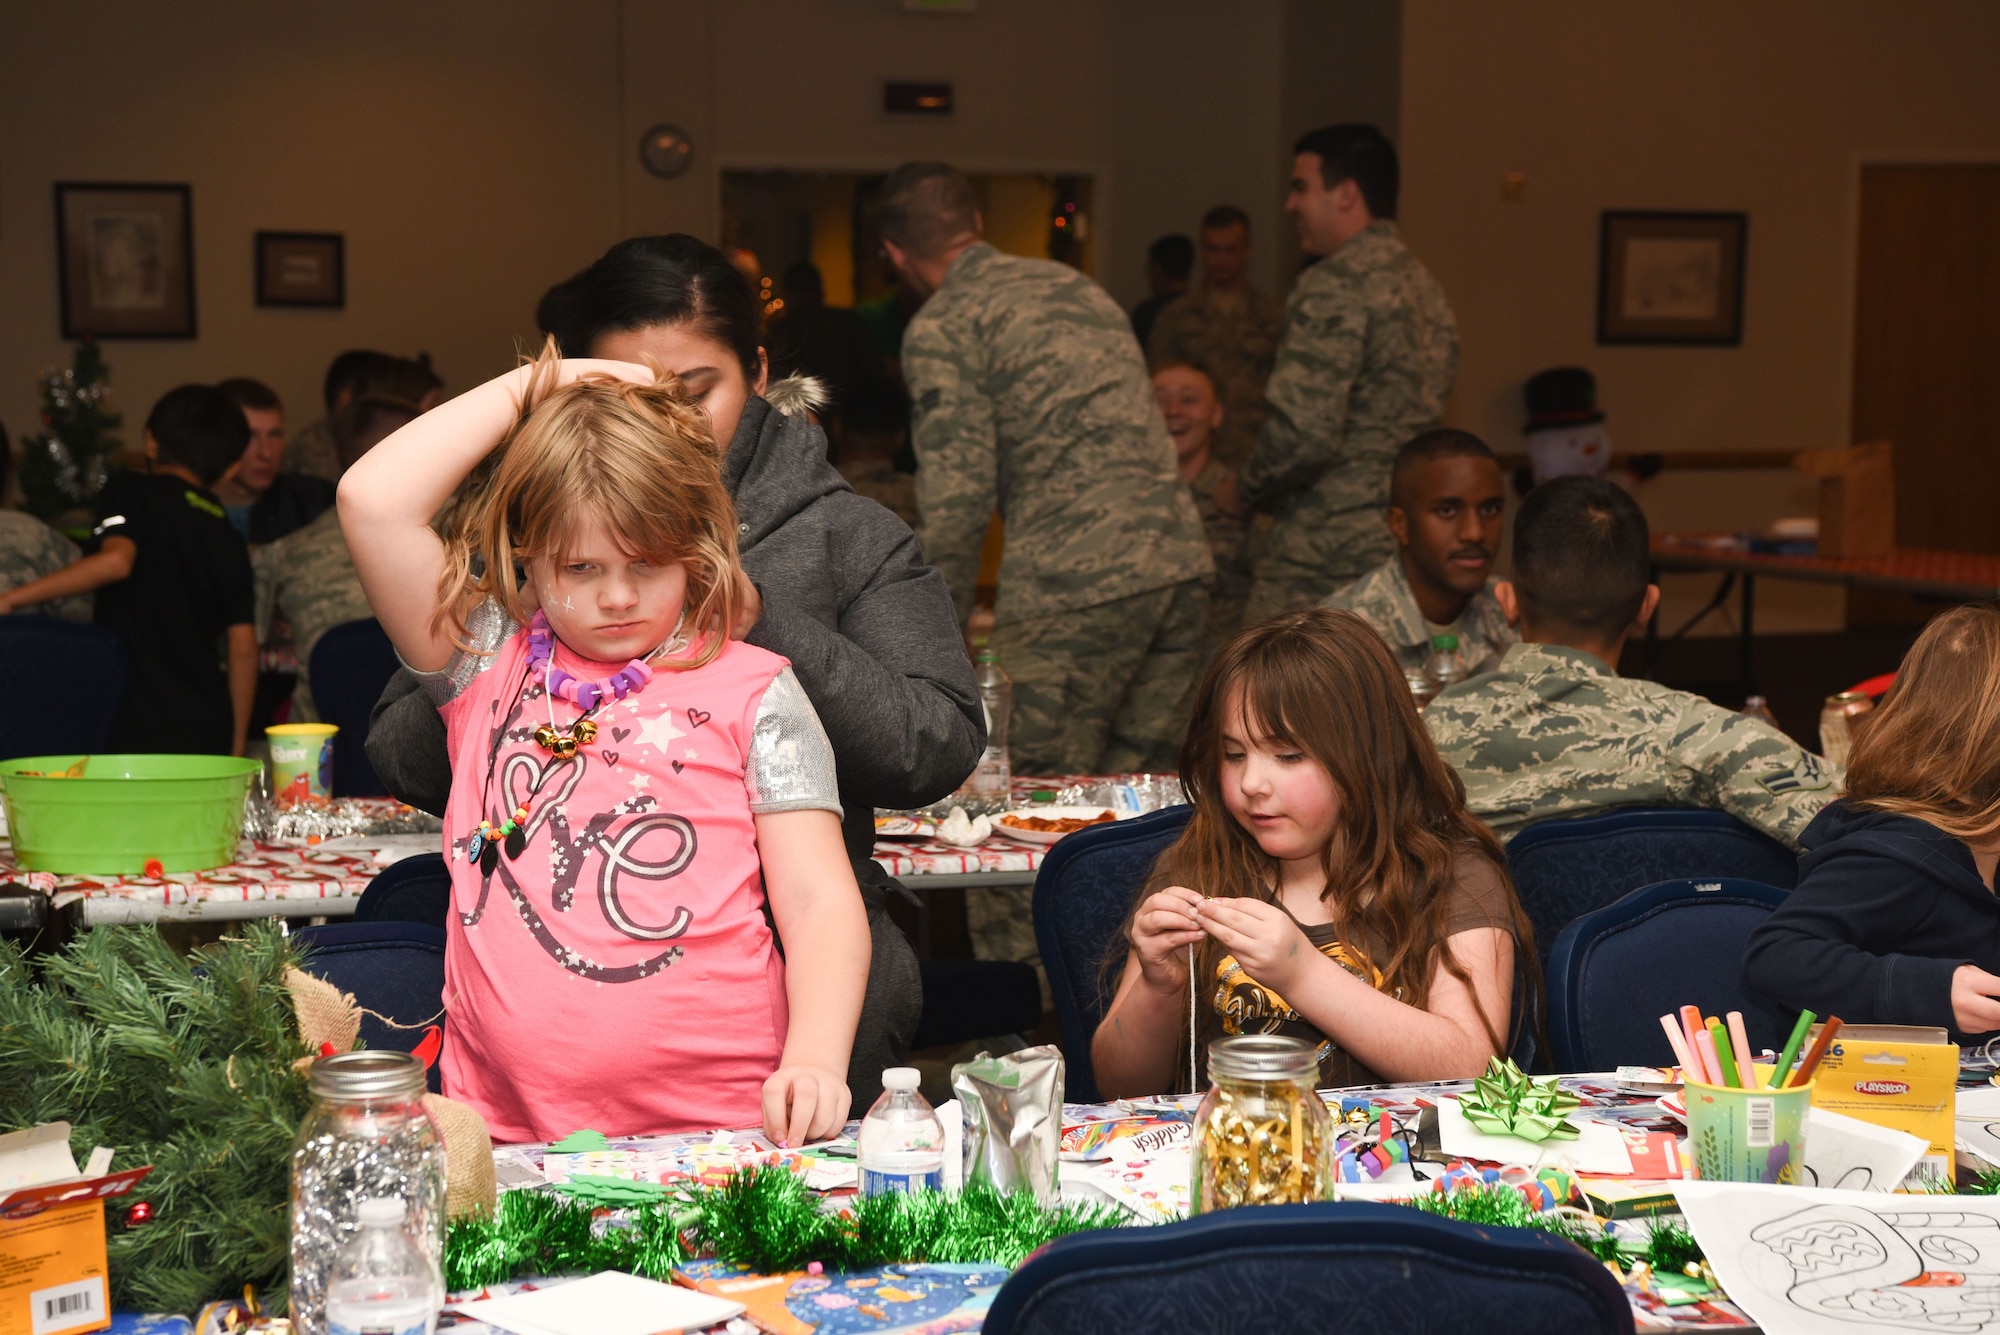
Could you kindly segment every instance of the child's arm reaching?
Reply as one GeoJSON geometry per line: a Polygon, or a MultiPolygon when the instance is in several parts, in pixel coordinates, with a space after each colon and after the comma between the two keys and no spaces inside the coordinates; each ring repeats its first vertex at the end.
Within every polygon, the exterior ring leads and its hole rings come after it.
{"type": "MultiPolygon", "coordinates": [[[[444,668],[454,649],[446,632],[433,629],[438,583],[447,559],[443,545],[429,524],[457,486],[514,428],[536,366],[522,366],[427,412],[377,444],[347,470],[339,484],[338,505],[343,533],[366,597],[405,662],[421,672],[444,668]]],[[[651,385],[656,373],[642,366],[605,360],[567,359],[559,364],[558,383],[567,383],[587,374],[604,375],[651,385]]]]}
{"type": "Polygon", "coordinates": [[[871,949],[865,908],[842,842],[839,819],[832,811],[809,809],[756,814],[753,818],[767,896],[780,939],[785,943],[785,978],[790,1024],[779,1068],[763,1085],[765,1135],[788,1148],[837,1133],[848,1117],[850,1096],[845,1079],[866,985],[871,949]]]}
{"type": "Polygon", "coordinates": [[[1145,899],[1132,922],[1130,949],[1116,995],[1092,1039],[1092,1066],[1101,1092],[1114,1098],[1163,1093],[1174,1087],[1175,1058],[1189,1011],[1188,946],[1199,946],[1205,936],[1195,912],[1202,898],[1189,888],[1175,886],[1161,890],[1145,899]]]}
{"type": "Polygon", "coordinates": [[[62,569],[0,594],[0,614],[10,614],[18,607],[28,607],[55,599],[92,591],[130,577],[138,548],[130,538],[106,537],[100,551],[83,557],[62,569]]]}

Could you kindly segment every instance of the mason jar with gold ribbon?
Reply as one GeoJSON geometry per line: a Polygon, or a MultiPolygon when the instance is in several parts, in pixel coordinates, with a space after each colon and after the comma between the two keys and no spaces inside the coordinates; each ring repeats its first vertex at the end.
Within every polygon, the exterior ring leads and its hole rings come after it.
{"type": "Polygon", "coordinates": [[[1274,1035],[1242,1035],[1216,1039],[1209,1047],[1210,1088],[1198,1109],[1195,1126],[1193,1209],[1197,1213],[1243,1205],[1294,1203],[1326,1199],[1331,1179],[1331,1116],[1315,1090],[1319,1070],[1313,1046],[1300,1039],[1274,1035]]]}

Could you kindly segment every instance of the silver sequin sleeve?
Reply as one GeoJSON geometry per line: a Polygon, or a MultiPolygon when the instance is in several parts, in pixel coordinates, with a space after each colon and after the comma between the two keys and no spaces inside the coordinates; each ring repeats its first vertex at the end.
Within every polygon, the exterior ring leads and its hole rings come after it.
{"type": "Polygon", "coordinates": [[[476,678],[494,663],[499,649],[519,627],[506,613],[497,600],[489,597],[467,616],[465,639],[469,647],[454,651],[444,668],[436,671],[419,671],[403,663],[419,680],[432,703],[441,708],[462,694],[476,678]]]}
{"type": "Polygon", "coordinates": [[[789,666],[785,668],[770,682],[759,703],[745,776],[751,812],[761,814],[800,810],[826,810],[841,815],[833,752],[821,722],[789,666]]]}

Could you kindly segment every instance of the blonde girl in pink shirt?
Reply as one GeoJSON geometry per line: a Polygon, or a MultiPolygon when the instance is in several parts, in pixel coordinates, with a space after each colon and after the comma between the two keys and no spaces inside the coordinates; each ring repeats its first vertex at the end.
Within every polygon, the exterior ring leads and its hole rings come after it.
{"type": "Polygon", "coordinates": [[[736,557],[737,523],[706,417],[674,379],[625,362],[557,358],[553,351],[415,419],[350,467],[338,490],[342,526],[365,592],[405,663],[424,676],[447,725],[454,780],[444,830],[453,890],[446,957],[445,1091],[480,1109],[497,1141],[548,1140],[585,1127],[623,1136],[753,1125],[786,1146],[835,1133],[848,1116],[845,1074],[866,981],[870,943],[861,900],[842,846],[831,746],[785,659],[732,638],[744,582],[736,557]],[[439,536],[431,521],[488,455],[439,536]]]}

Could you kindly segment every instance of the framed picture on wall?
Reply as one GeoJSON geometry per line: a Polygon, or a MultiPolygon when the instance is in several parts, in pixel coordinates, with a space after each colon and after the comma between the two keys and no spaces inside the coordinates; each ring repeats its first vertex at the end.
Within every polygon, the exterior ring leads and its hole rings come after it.
{"type": "Polygon", "coordinates": [[[255,236],[255,299],[258,306],[337,308],[344,307],[344,241],[343,234],[276,232],[258,232],[255,236]]]}
{"type": "Polygon", "coordinates": [[[193,338],[196,332],[191,227],[191,193],[186,184],[58,183],[54,186],[62,333],[63,338],[193,338]]]}
{"type": "Polygon", "coordinates": [[[1597,333],[1599,344],[1688,344],[1739,345],[1742,338],[1747,213],[1605,211],[1601,221],[1597,333]]]}

